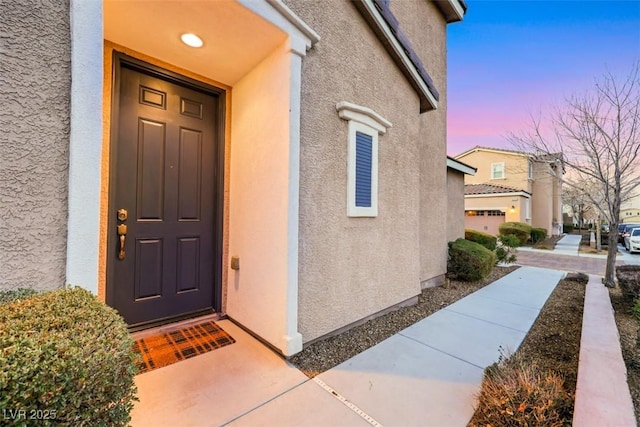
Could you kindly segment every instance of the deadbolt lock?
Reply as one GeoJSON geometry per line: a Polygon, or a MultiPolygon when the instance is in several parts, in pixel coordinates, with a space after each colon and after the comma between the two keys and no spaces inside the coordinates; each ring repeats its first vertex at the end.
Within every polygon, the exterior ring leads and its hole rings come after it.
{"type": "Polygon", "coordinates": [[[117,213],[117,217],[119,221],[126,221],[128,217],[128,213],[126,209],[118,209],[117,213]]]}

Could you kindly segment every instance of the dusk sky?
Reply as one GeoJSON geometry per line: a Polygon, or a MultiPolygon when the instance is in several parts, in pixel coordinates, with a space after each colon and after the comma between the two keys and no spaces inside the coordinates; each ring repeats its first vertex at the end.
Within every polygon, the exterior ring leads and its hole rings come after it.
{"type": "Polygon", "coordinates": [[[614,1],[533,1],[505,0],[501,1],[467,0],[468,12],[463,22],[448,25],[448,155],[456,155],[477,145],[493,147],[512,148],[506,138],[507,133],[531,129],[531,114],[538,116],[554,106],[561,106],[565,98],[593,87],[595,79],[610,71],[614,74],[626,76],[634,63],[640,60],[640,0],[614,1]]]}

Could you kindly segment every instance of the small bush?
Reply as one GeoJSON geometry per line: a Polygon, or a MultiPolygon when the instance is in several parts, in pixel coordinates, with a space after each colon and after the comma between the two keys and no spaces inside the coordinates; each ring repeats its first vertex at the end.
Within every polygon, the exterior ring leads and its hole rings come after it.
{"type": "Polygon", "coordinates": [[[465,239],[460,238],[453,242],[449,242],[449,256],[447,268],[449,275],[463,281],[474,281],[482,279],[490,274],[496,262],[496,255],[491,251],[479,244],[465,239]]]}
{"type": "Polygon", "coordinates": [[[510,248],[516,248],[520,246],[520,240],[517,236],[510,234],[504,234],[506,235],[501,235],[499,236],[499,240],[502,244],[502,245],[506,246],[510,248]]]}
{"type": "Polygon", "coordinates": [[[10,303],[0,305],[0,408],[18,408],[26,410],[27,414],[32,410],[46,410],[50,420],[39,420],[37,425],[98,425],[119,426],[128,424],[136,390],[134,379],[137,357],[132,348],[133,342],[122,319],[115,310],[98,301],[91,293],[80,288],[43,293],[10,303]]]}
{"type": "Polygon", "coordinates": [[[543,228],[532,228],[531,233],[530,239],[533,244],[539,243],[540,242],[547,238],[548,234],[547,235],[547,230],[543,228]]]}
{"type": "Polygon", "coordinates": [[[587,284],[589,280],[589,276],[587,274],[580,272],[570,272],[565,276],[564,280],[567,281],[571,281],[586,285],[587,284]]]}
{"type": "Polygon", "coordinates": [[[506,222],[499,225],[499,235],[512,235],[516,236],[519,240],[521,245],[528,241],[530,237],[532,228],[530,225],[524,223],[516,222],[506,222]]]}
{"type": "Polygon", "coordinates": [[[465,239],[475,242],[480,244],[486,248],[492,251],[496,249],[497,237],[490,234],[475,230],[465,229],[465,239]]]}
{"type": "Polygon", "coordinates": [[[35,290],[27,288],[19,288],[14,290],[8,290],[0,291],[0,304],[3,304],[30,297],[37,293],[35,290]]]}
{"type": "Polygon", "coordinates": [[[616,274],[620,288],[624,296],[630,300],[634,300],[640,296],[640,265],[625,265],[616,267],[616,274]]]}
{"type": "Polygon", "coordinates": [[[535,363],[527,363],[516,353],[507,359],[501,358],[498,363],[487,368],[478,398],[479,402],[470,426],[548,426],[561,427],[572,420],[571,412],[572,400],[564,388],[564,381],[562,377],[552,372],[542,372],[535,363]]]}
{"type": "Polygon", "coordinates": [[[516,256],[516,252],[515,248],[519,246],[519,240],[516,236],[510,235],[502,235],[498,237],[496,252],[497,263],[505,263],[509,264],[514,262],[517,260],[516,256]]]}
{"type": "Polygon", "coordinates": [[[567,223],[563,224],[563,232],[568,234],[572,233],[574,229],[574,225],[570,223],[567,223]]]}

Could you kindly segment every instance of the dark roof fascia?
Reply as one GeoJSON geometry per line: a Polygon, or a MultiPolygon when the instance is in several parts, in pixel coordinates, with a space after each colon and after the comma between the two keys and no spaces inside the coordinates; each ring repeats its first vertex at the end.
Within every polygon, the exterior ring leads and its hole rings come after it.
{"type": "Polygon", "coordinates": [[[436,5],[444,16],[447,23],[459,22],[463,20],[468,8],[467,3],[463,0],[432,0],[436,5]]]}
{"type": "Polygon", "coordinates": [[[387,5],[381,0],[354,0],[353,3],[384,46],[389,54],[396,63],[418,95],[420,100],[420,113],[436,109],[438,108],[439,94],[432,80],[411,45],[405,34],[401,31],[399,23],[387,5]]]}
{"type": "Polygon", "coordinates": [[[447,168],[453,169],[465,174],[474,176],[478,169],[465,163],[455,159],[447,155],[447,168]]]}
{"type": "Polygon", "coordinates": [[[512,187],[508,187],[499,185],[485,184],[465,184],[465,196],[488,196],[490,195],[501,196],[513,194],[524,194],[529,197],[533,194],[525,190],[520,190],[512,187]],[[466,192],[472,187],[480,187],[491,188],[498,191],[493,192],[489,191],[486,191],[474,193],[470,193],[466,192]]]}

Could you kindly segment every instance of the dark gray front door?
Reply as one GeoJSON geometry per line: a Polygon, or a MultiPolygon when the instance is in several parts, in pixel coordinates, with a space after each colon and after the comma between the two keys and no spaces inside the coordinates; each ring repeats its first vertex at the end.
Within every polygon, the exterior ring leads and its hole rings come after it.
{"type": "Polygon", "coordinates": [[[214,307],[215,245],[220,236],[216,235],[215,217],[217,118],[218,100],[216,96],[130,68],[123,64],[119,74],[119,95],[114,145],[115,168],[109,175],[115,182],[111,185],[109,234],[111,232],[109,252],[108,302],[120,312],[129,325],[137,325],[197,312],[214,307]],[[123,219],[122,210],[127,210],[127,219],[123,219]]]}

